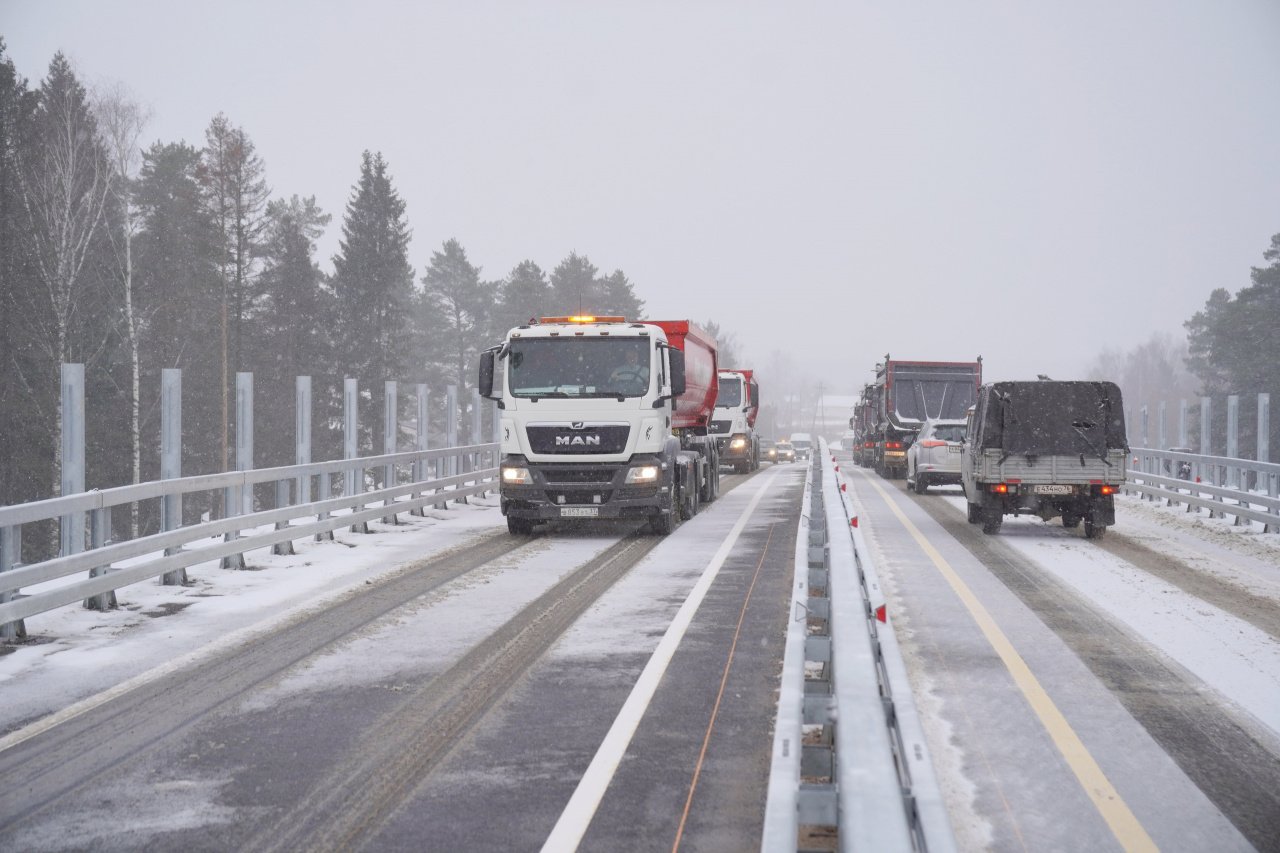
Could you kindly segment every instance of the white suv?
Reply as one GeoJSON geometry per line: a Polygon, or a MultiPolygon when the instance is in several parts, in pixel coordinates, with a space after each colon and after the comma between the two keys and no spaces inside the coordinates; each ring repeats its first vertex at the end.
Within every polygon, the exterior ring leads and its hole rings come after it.
{"type": "Polygon", "coordinates": [[[790,441],[794,448],[797,460],[809,460],[812,444],[811,436],[806,433],[793,433],[790,437],[790,441]]]}
{"type": "Polygon", "coordinates": [[[918,494],[925,494],[930,485],[951,484],[960,484],[962,480],[961,466],[963,455],[963,445],[966,429],[966,420],[927,420],[922,426],[916,438],[907,451],[906,473],[907,485],[918,494]]]}

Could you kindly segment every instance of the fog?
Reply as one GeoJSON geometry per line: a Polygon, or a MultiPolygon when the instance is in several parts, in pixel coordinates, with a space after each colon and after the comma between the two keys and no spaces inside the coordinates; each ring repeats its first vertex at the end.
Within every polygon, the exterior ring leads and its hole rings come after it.
{"type": "Polygon", "coordinates": [[[456,237],[487,278],[499,278],[526,257],[549,269],[575,249],[603,270],[624,269],[653,317],[714,319],[736,335],[747,361],[764,364],[776,350],[836,393],[852,394],[887,351],[896,358],[969,360],[983,354],[989,379],[1080,376],[1102,346],[1128,347],[1159,331],[1178,333],[1214,287],[1241,288],[1280,224],[1280,7],[1273,2],[1004,4],[590,4],[586,3],[292,4],[53,3],[8,1],[0,9],[0,31],[19,70],[35,83],[60,48],[89,80],[120,79],[155,112],[145,138],[201,144],[210,118],[221,111],[252,135],[275,196],[312,195],[335,218],[319,244],[323,266],[337,250],[339,223],[365,148],[384,153],[414,231],[410,256],[419,274],[443,240],[456,237]]]}

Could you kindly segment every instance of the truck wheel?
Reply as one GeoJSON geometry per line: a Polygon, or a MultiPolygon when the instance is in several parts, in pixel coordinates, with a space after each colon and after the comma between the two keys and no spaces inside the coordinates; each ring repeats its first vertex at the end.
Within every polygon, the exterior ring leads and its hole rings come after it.
{"type": "Polygon", "coordinates": [[[508,527],[510,535],[524,536],[532,534],[535,521],[531,519],[514,517],[509,515],[507,518],[508,527]]]}
{"type": "Polygon", "coordinates": [[[1064,512],[1062,516],[1062,526],[1067,529],[1073,529],[1079,526],[1081,520],[1080,516],[1070,513],[1064,512]]]}
{"type": "Polygon", "coordinates": [[[718,465],[708,467],[706,479],[704,483],[699,486],[699,499],[701,503],[710,503],[714,498],[715,482],[718,472],[718,465]]]}
{"type": "Polygon", "coordinates": [[[1084,522],[1085,537],[1088,539],[1103,539],[1106,529],[1106,525],[1095,523],[1092,519],[1086,518],[1084,522]]]}
{"type": "Polygon", "coordinates": [[[676,510],[669,514],[665,514],[659,513],[650,517],[649,523],[649,527],[652,532],[661,536],[666,536],[673,532],[676,526],[676,510]]]}
{"type": "Polygon", "coordinates": [[[977,524],[981,522],[982,518],[982,505],[969,502],[967,505],[968,514],[967,519],[969,524],[977,524]]]}
{"type": "Polygon", "coordinates": [[[982,516],[982,529],[984,534],[989,535],[993,535],[999,532],[1003,519],[1003,513],[1001,508],[997,507],[986,507],[982,516]]]}
{"type": "Polygon", "coordinates": [[[924,495],[927,493],[929,486],[925,476],[917,470],[914,481],[914,492],[919,495],[924,495]]]}

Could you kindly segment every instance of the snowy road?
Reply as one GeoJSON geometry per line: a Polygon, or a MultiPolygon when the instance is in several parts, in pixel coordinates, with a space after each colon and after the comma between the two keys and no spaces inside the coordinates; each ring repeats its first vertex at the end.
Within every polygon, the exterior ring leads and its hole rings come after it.
{"type": "Polygon", "coordinates": [[[1121,501],[1117,527],[1100,543],[1034,518],[1007,519],[999,535],[987,536],[966,521],[961,490],[936,488],[923,497],[847,463],[843,472],[855,493],[890,596],[890,610],[908,665],[962,850],[1136,850],[1149,841],[1162,851],[1280,849],[1280,639],[1277,630],[1279,559],[1255,538],[1232,551],[1230,536],[1217,529],[1196,537],[1185,519],[1163,520],[1138,501],[1121,501]],[[1137,825],[1112,824],[1076,778],[1076,760],[1056,747],[1059,734],[1042,721],[953,588],[907,528],[913,525],[988,612],[1112,786],[1137,825]]]}
{"type": "MultiPolygon", "coordinates": [[[[264,627],[251,625],[209,650],[137,675],[132,689],[89,695],[83,711],[59,724],[14,729],[0,744],[0,848],[32,850],[246,849],[251,850],[538,849],[551,830],[658,640],[739,517],[747,518],[589,823],[583,850],[670,846],[679,832],[689,847],[749,848],[758,839],[803,470],[798,466],[766,468],[752,477],[728,477],[723,497],[665,539],[607,526],[516,539],[481,523],[430,556],[369,575],[353,587],[317,581],[264,627]]],[[[112,658],[101,647],[72,646],[58,653],[25,647],[26,659],[8,661],[8,689],[22,687],[28,708],[7,718],[18,722],[57,707],[58,686],[67,694],[66,668],[112,658]]],[[[124,631],[114,681],[159,659],[131,642],[147,624],[124,631]]],[[[173,610],[172,633],[203,638],[194,608],[173,610]]]]}

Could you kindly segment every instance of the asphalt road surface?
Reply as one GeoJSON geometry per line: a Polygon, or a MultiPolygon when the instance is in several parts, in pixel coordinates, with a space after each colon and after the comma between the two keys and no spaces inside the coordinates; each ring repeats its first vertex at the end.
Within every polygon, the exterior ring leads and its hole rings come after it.
{"type": "Polygon", "coordinates": [[[659,640],[744,510],[762,492],[687,629],[586,829],[582,850],[663,849],[744,850],[758,845],[803,477],[802,465],[766,467],[751,476],[725,476],[722,498],[664,539],[619,525],[593,525],[512,537],[503,532],[427,560],[248,645],[154,680],[0,753],[0,850],[540,850],[659,640]]]}

